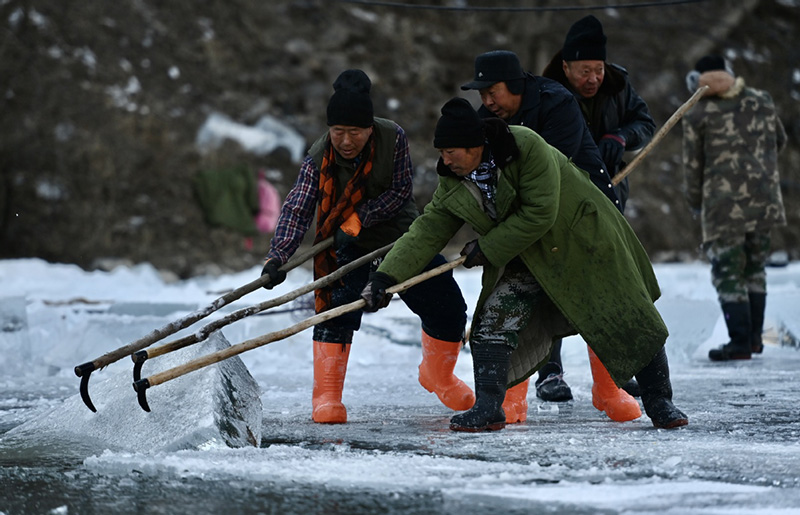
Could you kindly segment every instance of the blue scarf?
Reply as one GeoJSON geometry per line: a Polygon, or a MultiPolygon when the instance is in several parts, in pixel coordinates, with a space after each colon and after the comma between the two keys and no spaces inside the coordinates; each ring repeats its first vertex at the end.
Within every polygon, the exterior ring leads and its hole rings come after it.
{"type": "Polygon", "coordinates": [[[497,167],[492,156],[488,155],[488,161],[482,161],[477,168],[470,173],[466,178],[477,185],[480,190],[482,195],[484,208],[492,220],[496,220],[496,212],[495,203],[497,176],[497,167]]]}

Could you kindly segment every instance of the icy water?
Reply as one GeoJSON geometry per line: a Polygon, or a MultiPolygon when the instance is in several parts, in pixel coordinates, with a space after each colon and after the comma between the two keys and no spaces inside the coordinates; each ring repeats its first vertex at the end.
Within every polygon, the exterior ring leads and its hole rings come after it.
{"type": "MultiPolygon", "coordinates": [[[[657,304],[671,331],[668,347],[676,402],[690,417],[690,426],[673,431],[655,430],[646,416],[628,423],[614,423],[591,405],[591,380],[585,346],[578,337],[564,341],[565,368],[576,399],[567,403],[541,403],[530,388],[528,421],[491,434],[457,434],[446,429],[451,413],[417,383],[416,367],[419,363],[418,324],[401,303],[368,318],[352,349],[344,395],[350,419],[346,425],[320,425],[310,422],[311,363],[308,332],[242,356],[260,388],[264,422],[260,447],[232,449],[216,442],[181,450],[140,449],[127,440],[109,446],[86,438],[20,435],[16,430],[37,414],[75,399],[78,383],[70,367],[100,354],[104,344],[113,348],[177,316],[161,305],[133,309],[118,299],[114,313],[103,305],[45,304],[38,300],[54,293],[27,293],[28,351],[10,348],[8,334],[0,340],[6,358],[0,370],[0,514],[214,513],[513,513],[616,514],[655,513],[708,514],[800,514],[800,352],[790,338],[779,346],[776,327],[792,329],[800,318],[800,270],[791,267],[771,272],[773,292],[768,311],[772,331],[766,352],[747,362],[711,364],[705,353],[726,338],[718,309],[707,287],[707,269],[700,266],[656,267],[665,297],[657,304]]],[[[232,343],[294,323],[289,314],[258,318],[223,332],[232,343]]],[[[95,372],[92,395],[99,407],[104,400],[102,378],[130,372],[129,362],[95,372]]],[[[472,384],[470,353],[463,352],[455,372],[472,384]]],[[[160,302],[187,298],[187,292],[165,289],[156,296],[160,302]]],[[[168,407],[154,387],[149,404],[155,413],[168,407]]],[[[193,424],[214,413],[202,412],[182,422],[193,424]]],[[[131,275],[130,283],[147,283],[148,276],[131,275]]],[[[471,285],[475,277],[463,274],[458,281],[471,285]]],[[[55,435],[66,424],[54,420],[55,435]]],[[[128,284],[113,278],[122,292],[128,284]]]]}
{"type": "MultiPolygon", "coordinates": [[[[216,448],[151,454],[108,451],[94,448],[90,442],[39,442],[34,446],[1,439],[0,480],[3,484],[2,513],[56,513],[477,513],[492,509],[516,513],[800,513],[800,426],[796,405],[800,352],[770,347],[764,357],[742,366],[703,367],[675,373],[676,399],[691,418],[691,426],[675,431],[654,430],[646,418],[623,424],[612,423],[591,407],[588,381],[573,381],[576,400],[561,405],[538,403],[532,397],[528,422],[492,434],[464,435],[447,431],[448,413],[433,402],[411,381],[391,377],[391,393],[371,385],[375,375],[356,372],[349,387],[363,394],[346,400],[352,417],[346,427],[312,425],[306,409],[296,411],[273,400],[271,406],[265,403],[264,434],[260,450],[216,448]],[[405,396],[420,400],[400,403],[405,396]]],[[[3,388],[3,430],[35,406],[56,402],[69,392],[69,381],[57,380],[46,390],[3,388]]],[[[264,399],[281,399],[282,390],[297,387],[289,379],[264,399]]]]}

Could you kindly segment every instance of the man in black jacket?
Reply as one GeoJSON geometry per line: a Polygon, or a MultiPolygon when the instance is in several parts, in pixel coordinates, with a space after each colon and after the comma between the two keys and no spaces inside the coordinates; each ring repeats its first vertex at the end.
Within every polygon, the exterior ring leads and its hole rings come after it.
{"type": "MultiPolygon", "coordinates": [[[[475,61],[474,80],[461,86],[462,90],[478,90],[483,104],[477,112],[484,118],[497,116],[510,125],[522,125],[534,130],[549,144],[571,159],[580,168],[588,173],[592,181],[621,212],[622,208],[600,153],[584,120],[577,102],[572,93],[556,81],[524,72],[517,55],[508,50],[496,50],[479,55],[475,61]]],[[[571,389],[563,379],[563,369],[560,351],[562,342],[559,338],[554,345],[550,360],[540,371],[536,383],[536,395],[546,401],[567,401],[572,399],[571,389]]],[[[603,410],[614,420],[625,421],[640,417],[641,413],[637,402],[623,392],[617,393],[618,388],[611,382],[610,394],[594,404],[603,406],[603,410]]],[[[503,406],[508,424],[526,420],[528,380],[508,390],[503,406]]],[[[604,377],[608,375],[598,359],[598,372],[604,377]]]]}
{"type": "MultiPolygon", "coordinates": [[[[621,66],[606,62],[606,36],[601,23],[595,16],[589,15],[574,23],[569,29],[562,48],[552,59],[545,69],[542,75],[560,83],[568,89],[577,100],[589,130],[599,150],[607,170],[612,178],[625,166],[624,155],[626,151],[634,151],[642,148],[654,137],[655,123],[644,100],[639,96],[629,82],[627,70],[621,66]]],[[[623,211],[628,198],[628,179],[624,178],[615,188],[623,211]]],[[[625,390],[638,396],[638,387],[634,381],[625,386],[625,390]]],[[[599,410],[604,402],[593,394],[593,402],[599,410]]],[[[610,417],[616,418],[606,410],[610,417]]]]}
{"type": "Polygon", "coordinates": [[[513,52],[505,50],[496,50],[479,55],[475,60],[475,71],[474,80],[461,86],[461,90],[478,90],[483,104],[478,110],[479,115],[484,118],[495,116],[504,120],[507,124],[525,126],[537,132],[545,141],[568,157],[581,169],[588,172],[593,183],[621,210],[621,204],[613,188],[602,158],[581,114],[578,104],[572,94],[562,85],[552,80],[524,72],[517,55],[513,52]]]}
{"type": "MultiPolygon", "coordinates": [[[[589,129],[611,176],[615,176],[625,165],[623,158],[626,151],[639,150],[652,140],[655,130],[655,123],[649,112],[647,105],[630,84],[626,68],[606,62],[606,38],[601,22],[590,14],[573,24],[566,37],[562,50],[557,53],[545,69],[542,75],[560,83],[570,90],[577,99],[589,129]]],[[[623,210],[628,197],[628,181],[626,177],[619,185],[617,191],[623,210]]]]}

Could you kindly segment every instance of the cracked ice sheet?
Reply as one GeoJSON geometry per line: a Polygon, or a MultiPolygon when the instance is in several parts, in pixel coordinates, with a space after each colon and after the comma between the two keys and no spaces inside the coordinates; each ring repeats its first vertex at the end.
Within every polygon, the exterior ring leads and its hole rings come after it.
{"type": "Polygon", "coordinates": [[[205,479],[245,479],[255,481],[291,482],[312,484],[321,483],[331,486],[401,490],[433,488],[457,488],[468,482],[498,485],[512,477],[519,481],[552,481],[564,473],[565,468],[557,465],[544,468],[535,463],[529,465],[497,463],[438,456],[424,456],[367,450],[351,449],[345,444],[329,449],[306,449],[296,446],[275,445],[268,448],[256,449],[206,449],[202,452],[190,451],[149,455],[122,453],[107,451],[100,455],[86,458],[83,465],[101,474],[126,474],[133,470],[155,476],[201,477],[205,479]]]}
{"type": "MultiPolygon", "coordinates": [[[[557,464],[543,467],[538,464],[501,463],[437,456],[425,456],[357,450],[341,445],[329,450],[311,450],[298,447],[278,445],[263,449],[210,449],[150,455],[109,452],[85,459],[84,466],[91,471],[103,475],[125,475],[135,471],[144,475],[164,479],[201,478],[205,480],[244,480],[258,482],[315,485],[340,488],[374,489],[385,493],[438,490],[446,497],[468,502],[494,498],[576,506],[586,505],[600,509],[623,510],[628,506],[633,513],[655,509],[664,513],[684,513],[687,497],[697,498],[689,504],[695,508],[694,513],[707,513],[696,509],[707,499],[710,513],[719,513],[719,500],[735,504],[736,499],[746,501],[758,496],[768,496],[774,488],[767,486],[741,485],[707,481],[671,480],[655,477],[627,480],[609,479],[607,473],[592,467],[582,471],[557,464]],[[605,476],[604,480],[596,482],[598,476],[605,476]]],[[[774,506],[763,510],[744,509],[731,511],[729,503],[724,513],[770,514],[791,513],[774,506]]]]}
{"type": "Polygon", "coordinates": [[[644,513],[687,514],[687,504],[692,506],[690,513],[763,515],[772,514],[777,515],[797,512],[773,507],[761,509],[744,508],[738,509],[729,507],[738,500],[746,501],[758,496],[768,496],[773,488],[704,481],[664,481],[658,477],[632,481],[608,481],[601,484],[590,484],[567,481],[554,485],[502,485],[476,493],[474,490],[457,493],[477,500],[495,497],[505,499],[513,498],[557,505],[581,506],[601,510],[607,509],[628,514],[644,513]],[[696,507],[707,503],[707,508],[696,507]]]}

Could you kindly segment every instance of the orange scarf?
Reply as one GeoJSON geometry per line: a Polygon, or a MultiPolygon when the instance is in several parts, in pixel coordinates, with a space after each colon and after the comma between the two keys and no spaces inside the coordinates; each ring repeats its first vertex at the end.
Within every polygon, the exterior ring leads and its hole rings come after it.
{"type": "MultiPolygon", "coordinates": [[[[370,150],[369,157],[362,160],[352,177],[347,183],[341,197],[337,199],[334,174],[331,166],[335,160],[333,145],[329,141],[323,156],[322,164],[320,169],[319,188],[321,195],[317,217],[317,228],[314,243],[317,243],[333,235],[336,229],[353,214],[365,196],[367,179],[372,169],[375,150],[374,138],[370,138],[370,150]]],[[[314,256],[314,276],[315,280],[328,275],[337,269],[336,251],[333,245],[314,256]]],[[[330,286],[315,290],[315,305],[316,313],[320,313],[330,308],[331,294],[330,286]]]]}

